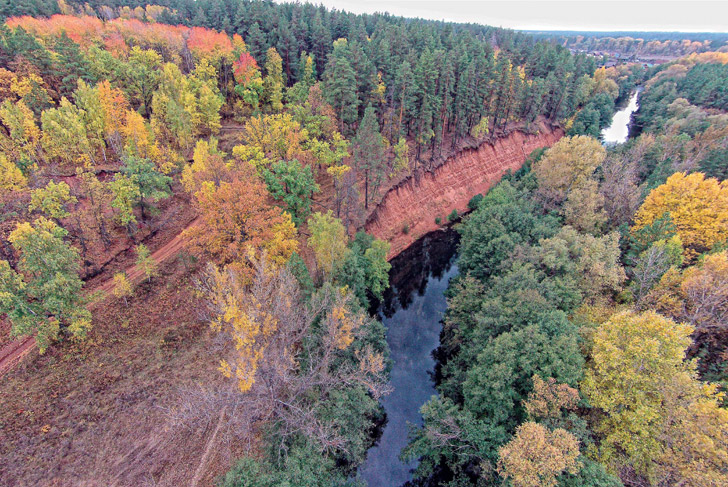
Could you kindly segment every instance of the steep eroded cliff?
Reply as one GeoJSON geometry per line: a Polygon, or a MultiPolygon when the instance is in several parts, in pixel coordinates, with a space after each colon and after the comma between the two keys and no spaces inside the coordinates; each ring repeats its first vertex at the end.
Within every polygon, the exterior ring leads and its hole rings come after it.
{"type": "Polygon", "coordinates": [[[434,220],[439,217],[444,225],[448,216],[455,208],[460,215],[467,210],[467,204],[475,194],[484,193],[509,170],[515,171],[521,167],[529,154],[537,148],[550,146],[564,135],[560,129],[548,130],[543,128],[538,135],[528,135],[518,131],[497,140],[494,144],[484,143],[476,149],[465,149],[447,160],[433,171],[422,173],[417,177],[411,177],[389,190],[380,203],[367,220],[365,231],[391,243],[389,258],[395,256],[425,234],[441,227],[434,220]]]}

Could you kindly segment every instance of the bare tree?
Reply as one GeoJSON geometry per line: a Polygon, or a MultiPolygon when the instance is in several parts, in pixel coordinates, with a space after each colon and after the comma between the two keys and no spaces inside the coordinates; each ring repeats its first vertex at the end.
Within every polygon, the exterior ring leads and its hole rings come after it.
{"type": "Polygon", "coordinates": [[[348,452],[347,438],[338,429],[337,425],[320,417],[320,406],[336,391],[354,387],[364,388],[375,400],[388,392],[385,357],[364,341],[370,330],[370,317],[363,311],[353,311],[353,294],[327,284],[305,303],[296,278],[285,268],[273,265],[263,257],[255,265],[255,273],[251,283],[246,283],[235,271],[218,269],[210,265],[197,285],[207,299],[210,323],[227,338],[221,353],[221,371],[228,377],[237,379],[237,387],[230,381],[231,387],[221,389],[201,388],[185,391],[185,402],[173,413],[181,422],[204,421],[210,424],[220,421],[221,414],[226,416],[225,432],[229,438],[238,435],[251,438],[257,427],[263,424],[276,427],[280,450],[285,452],[287,440],[292,436],[300,434],[314,441],[323,452],[348,452]]]}

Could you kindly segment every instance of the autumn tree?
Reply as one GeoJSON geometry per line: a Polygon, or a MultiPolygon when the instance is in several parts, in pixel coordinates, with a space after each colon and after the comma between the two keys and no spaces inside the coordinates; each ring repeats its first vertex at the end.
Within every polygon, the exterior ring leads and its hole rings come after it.
{"type": "Polygon", "coordinates": [[[309,218],[308,225],[311,235],[308,240],[308,246],[313,249],[320,271],[327,277],[343,263],[346,256],[349,251],[347,244],[348,239],[346,230],[339,219],[334,218],[330,209],[326,214],[315,213],[309,218]]]}
{"type": "Polygon", "coordinates": [[[265,100],[273,112],[279,112],[282,108],[282,103],[284,83],[282,71],[282,60],[275,48],[271,47],[266,54],[265,70],[266,74],[263,80],[263,91],[265,100]]]}
{"type": "Polygon", "coordinates": [[[217,85],[214,68],[202,61],[189,76],[183,75],[175,64],[167,63],[163,66],[160,77],[159,88],[154,93],[152,101],[152,124],[158,134],[179,147],[186,149],[190,147],[195,135],[216,133],[220,127],[220,117],[219,110],[222,105],[222,100],[217,85]]]}
{"type": "Polygon", "coordinates": [[[124,304],[128,307],[128,299],[133,293],[133,287],[127,276],[125,272],[114,273],[113,280],[113,286],[114,284],[113,293],[114,297],[124,300],[124,304]]]}
{"type": "Polygon", "coordinates": [[[599,186],[596,180],[592,179],[587,179],[585,183],[576,187],[570,191],[564,204],[562,209],[565,223],[572,226],[581,232],[589,233],[597,235],[607,222],[607,215],[604,209],[604,196],[599,191],[599,186]]]}
{"type": "Polygon", "coordinates": [[[27,188],[28,182],[26,177],[18,166],[9,160],[5,155],[0,153],[0,201],[5,195],[10,195],[16,192],[21,191],[27,188]]]}
{"type": "Polygon", "coordinates": [[[292,115],[288,113],[252,117],[246,122],[243,133],[243,139],[244,143],[233,148],[233,155],[251,164],[260,170],[280,160],[291,160],[295,159],[305,162],[311,157],[303,146],[308,138],[308,131],[302,128],[300,123],[294,119],[292,115]]]}
{"type": "Polygon", "coordinates": [[[109,187],[112,197],[110,206],[116,210],[115,217],[119,224],[127,228],[127,231],[132,235],[132,225],[138,222],[134,213],[134,208],[141,198],[141,194],[138,185],[129,177],[123,174],[117,174],[112,181],[109,182],[109,187]]]}
{"type": "Polygon", "coordinates": [[[394,154],[394,158],[390,174],[390,178],[398,175],[410,169],[410,149],[405,137],[400,137],[397,143],[391,148],[394,154]]]}
{"type": "Polygon", "coordinates": [[[91,316],[84,306],[84,299],[81,292],[84,283],[79,276],[79,258],[77,250],[63,241],[68,232],[43,216],[31,224],[27,222],[18,224],[8,238],[14,249],[21,257],[15,271],[6,260],[0,261],[0,312],[6,314],[12,325],[11,333],[15,336],[35,334],[40,350],[44,351],[61,333],[70,335],[74,339],[84,339],[91,326],[91,316]]]}
{"type": "MultiPolygon", "coordinates": [[[[713,332],[726,328],[726,317],[728,317],[728,250],[705,256],[703,261],[682,271],[674,266],[663,272],[659,279],[655,279],[653,286],[643,297],[642,307],[648,307],[674,319],[687,323],[702,331],[713,332]]],[[[671,253],[673,261],[681,262],[681,255],[673,256],[680,248],[664,250],[671,253]]],[[[666,245],[658,243],[657,247],[666,245]]]]}
{"type": "Polygon", "coordinates": [[[499,457],[498,472],[515,487],[555,487],[559,476],[565,472],[575,475],[581,466],[578,460],[579,454],[579,442],[575,436],[563,429],[557,429],[550,431],[543,425],[531,422],[526,422],[518,427],[514,438],[507,444],[499,449],[499,457]]]}
{"type": "Polygon", "coordinates": [[[584,184],[590,178],[594,171],[605,159],[606,151],[596,139],[584,136],[576,136],[574,137],[564,137],[554,144],[533,166],[533,171],[539,183],[539,193],[544,197],[548,204],[559,204],[565,200],[571,190],[584,184]]]}
{"type": "Polygon", "coordinates": [[[592,405],[603,410],[605,415],[598,425],[598,430],[604,435],[600,447],[601,460],[614,468],[626,464],[648,479],[651,485],[657,485],[658,476],[669,471],[674,485],[687,481],[687,485],[709,485],[712,481],[726,482],[728,459],[719,458],[718,450],[723,449],[728,442],[728,414],[719,407],[720,395],[714,385],[700,383],[695,376],[695,361],[685,361],[685,350],[690,344],[691,326],[677,323],[652,311],[637,313],[629,311],[616,314],[596,330],[591,363],[582,386],[592,405]],[[695,462],[696,455],[710,460],[699,467],[695,462]],[[707,428],[696,422],[703,413],[707,428]]]}
{"type": "Polygon", "coordinates": [[[538,375],[534,375],[532,379],[533,383],[533,389],[524,403],[524,407],[530,419],[534,420],[551,419],[560,417],[563,410],[573,410],[578,406],[580,399],[578,390],[565,384],[559,384],[554,378],[542,379],[538,375]]]}
{"type": "Polygon", "coordinates": [[[150,251],[147,246],[143,244],[139,244],[136,248],[137,257],[135,263],[138,268],[142,270],[147,281],[158,275],[158,263],[151,255],[150,251]]]}
{"type": "Polygon", "coordinates": [[[112,193],[109,184],[99,180],[93,170],[89,167],[84,168],[77,168],[76,173],[80,182],[78,196],[85,199],[85,204],[80,206],[76,211],[81,224],[82,231],[90,236],[95,235],[91,240],[95,240],[98,236],[107,249],[111,244],[111,241],[107,226],[106,227],[107,211],[111,203],[112,193]]]}
{"type": "Polygon", "coordinates": [[[250,276],[250,259],[264,250],[269,261],[281,265],[286,262],[297,248],[296,230],[289,214],[276,207],[269,206],[266,201],[268,194],[265,186],[259,179],[251,166],[243,165],[237,177],[231,182],[223,181],[219,186],[205,185],[195,195],[195,205],[199,213],[199,223],[186,230],[185,234],[189,241],[189,245],[193,253],[221,265],[229,265],[245,276],[250,276]]]}
{"type": "Polygon", "coordinates": [[[260,71],[254,57],[249,52],[243,52],[233,65],[233,72],[236,83],[234,90],[241,97],[245,103],[251,107],[253,112],[257,112],[264,95],[264,85],[260,71]]]}
{"type": "Polygon", "coordinates": [[[635,224],[632,229],[633,234],[668,214],[675,227],[684,247],[685,257],[691,262],[698,254],[711,249],[718,243],[725,242],[728,238],[728,186],[712,178],[707,178],[701,173],[675,173],[662,185],[651,191],[639,209],[635,217],[635,224]]]}
{"type": "Polygon", "coordinates": [[[553,237],[541,240],[539,246],[534,249],[534,256],[548,271],[552,275],[570,275],[576,278],[579,290],[588,303],[603,301],[607,297],[620,291],[626,278],[625,273],[619,261],[620,257],[619,237],[616,232],[598,237],[588,234],[581,234],[571,227],[565,226],[553,237]]]}
{"type": "Polygon", "coordinates": [[[351,171],[351,167],[347,165],[342,164],[328,167],[326,172],[332,177],[334,189],[334,196],[335,214],[338,219],[341,215],[341,209],[344,196],[344,181],[347,174],[351,171]]]}
{"type": "Polygon", "coordinates": [[[27,166],[40,162],[41,132],[36,123],[35,117],[33,113],[30,109],[22,100],[13,103],[7,98],[0,106],[0,120],[8,131],[9,139],[8,144],[3,144],[5,155],[11,157],[27,166]]]}
{"type": "Polygon", "coordinates": [[[67,206],[77,202],[77,198],[71,195],[70,188],[67,183],[63,182],[55,183],[50,180],[45,187],[36,189],[31,192],[31,200],[28,209],[32,211],[39,211],[57,222],[61,219],[66,218],[69,214],[67,206]]]}
{"type": "Polygon", "coordinates": [[[352,409],[343,417],[332,417],[326,412],[338,394],[354,394],[358,399],[356,409],[376,410],[378,398],[386,392],[385,378],[386,358],[371,344],[377,333],[377,325],[363,310],[353,311],[353,296],[344,289],[326,286],[314,294],[308,303],[304,302],[297,280],[288,269],[270,262],[264,255],[253,261],[252,275],[245,277],[229,267],[224,271],[211,265],[199,283],[207,299],[211,327],[227,337],[219,370],[234,381],[238,393],[225,392],[227,402],[250,412],[230,419],[246,430],[261,421],[283,425],[281,432],[284,441],[298,434],[323,448],[361,448],[348,440],[345,432],[350,426],[352,409]],[[316,343],[315,347],[303,345],[307,343],[316,343]]]}
{"type": "Polygon", "coordinates": [[[214,137],[208,140],[201,139],[197,141],[193,154],[193,160],[192,164],[185,166],[182,172],[181,182],[185,190],[193,194],[200,189],[205,182],[210,182],[218,186],[224,181],[230,182],[234,177],[234,170],[232,162],[226,162],[224,158],[225,154],[218,149],[218,141],[214,137]]]}
{"type": "Polygon", "coordinates": [[[83,114],[78,107],[63,97],[58,108],[53,108],[43,111],[41,118],[43,135],[41,140],[46,156],[55,161],[70,165],[82,165],[87,161],[94,162],[92,151],[83,120],[83,114]]]}

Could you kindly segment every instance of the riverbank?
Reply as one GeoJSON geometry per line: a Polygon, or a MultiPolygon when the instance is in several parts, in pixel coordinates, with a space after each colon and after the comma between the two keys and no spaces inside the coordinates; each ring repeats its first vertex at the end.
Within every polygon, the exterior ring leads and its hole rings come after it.
{"type": "Polygon", "coordinates": [[[365,230],[380,239],[388,241],[391,246],[388,258],[394,257],[427,233],[438,230],[454,209],[460,214],[468,210],[467,205],[471,198],[479,193],[483,194],[508,171],[516,171],[521,167],[530,153],[535,149],[552,145],[564,135],[563,130],[542,125],[537,135],[516,131],[491,143],[484,143],[475,149],[466,149],[451,157],[431,172],[419,173],[406,179],[388,191],[367,220],[365,230]]]}

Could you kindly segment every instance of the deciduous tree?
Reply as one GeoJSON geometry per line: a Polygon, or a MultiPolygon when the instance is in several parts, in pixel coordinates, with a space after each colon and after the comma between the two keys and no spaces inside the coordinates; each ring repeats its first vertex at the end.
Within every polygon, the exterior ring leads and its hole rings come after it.
{"type": "Polygon", "coordinates": [[[282,60],[276,49],[271,46],[266,54],[265,70],[266,74],[263,80],[264,97],[272,112],[279,112],[282,108],[282,103],[284,83],[282,69],[282,60]]]}
{"type": "Polygon", "coordinates": [[[136,248],[137,257],[135,262],[136,266],[142,270],[147,281],[158,275],[158,263],[152,256],[147,246],[143,244],[139,244],[136,248]]]}
{"type": "Polygon", "coordinates": [[[319,187],[316,183],[310,166],[304,166],[296,160],[285,161],[285,159],[273,164],[270,169],[263,169],[263,178],[271,195],[285,204],[285,208],[290,214],[296,225],[302,224],[310,212],[311,202],[313,194],[319,191],[319,187]]]}
{"type": "Polygon", "coordinates": [[[20,223],[8,238],[14,249],[20,254],[17,270],[13,270],[6,260],[0,261],[0,312],[6,314],[12,325],[12,332],[14,336],[35,334],[40,350],[44,351],[63,332],[75,339],[84,339],[91,326],[91,316],[84,306],[84,299],[81,293],[83,282],[78,276],[79,258],[77,250],[63,241],[68,231],[41,216],[33,223],[20,223]]]}
{"type": "Polygon", "coordinates": [[[582,185],[590,178],[594,171],[604,160],[607,152],[597,140],[587,136],[563,137],[549,149],[540,160],[533,165],[533,169],[539,184],[539,192],[545,199],[548,204],[559,204],[565,200],[571,190],[582,185]]]}
{"type": "Polygon", "coordinates": [[[28,209],[32,211],[37,210],[46,215],[50,218],[57,221],[70,215],[66,206],[77,202],[77,198],[71,195],[70,188],[67,183],[63,182],[55,183],[50,180],[45,187],[36,189],[31,192],[31,200],[28,209]]]}
{"type": "Polygon", "coordinates": [[[252,167],[243,165],[240,169],[240,174],[231,182],[222,182],[218,188],[212,184],[205,184],[195,195],[195,204],[199,213],[199,224],[192,226],[185,233],[192,251],[196,254],[220,265],[230,265],[244,276],[251,276],[250,259],[263,251],[267,252],[269,261],[278,265],[283,265],[297,249],[296,230],[289,214],[276,207],[269,206],[266,201],[268,194],[264,184],[259,180],[252,167]]]}
{"type": "Polygon", "coordinates": [[[345,258],[349,250],[347,247],[347,237],[346,230],[339,219],[334,218],[330,209],[326,214],[315,213],[309,218],[308,225],[311,235],[308,240],[308,246],[312,248],[316,256],[316,259],[320,269],[326,277],[330,277],[333,271],[343,264],[345,258]]]}
{"type": "Polygon", "coordinates": [[[577,474],[581,466],[578,460],[579,454],[579,441],[570,433],[562,429],[549,430],[541,424],[528,422],[519,426],[513,439],[506,445],[499,450],[499,473],[515,487],[553,487],[557,485],[557,479],[562,473],[567,472],[573,475],[577,474]]]}
{"type": "Polygon", "coordinates": [[[716,452],[725,450],[728,439],[728,414],[717,406],[721,396],[714,385],[700,383],[695,376],[695,361],[685,361],[685,352],[690,343],[691,326],[677,323],[652,311],[642,313],[624,312],[614,315],[595,332],[592,361],[582,387],[592,405],[603,410],[605,415],[597,427],[603,436],[600,448],[601,460],[615,468],[627,464],[646,477],[655,486],[666,471],[671,475],[670,484],[701,485],[726,482],[728,459],[716,452]],[[696,458],[711,459],[697,467],[696,458]]]}
{"type": "Polygon", "coordinates": [[[124,300],[124,304],[128,307],[128,299],[133,293],[133,286],[129,280],[125,272],[120,272],[113,275],[113,282],[114,286],[113,293],[114,297],[124,300]]]}
{"type": "Polygon", "coordinates": [[[700,253],[709,250],[716,244],[728,240],[728,186],[712,178],[705,178],[702,173],[687,174],[683,173],[675,173],[662,185],[650,192],[635,216],[635,224],[632,230],[633,233],[653,223],[667,213],[674,224],[685,250],[685,256],[690,262],[700,253]]]}

